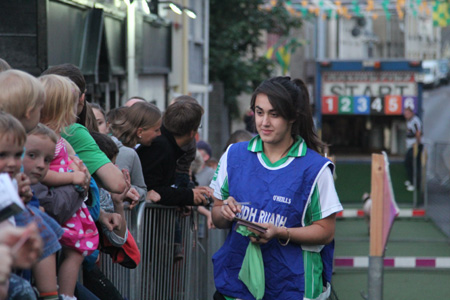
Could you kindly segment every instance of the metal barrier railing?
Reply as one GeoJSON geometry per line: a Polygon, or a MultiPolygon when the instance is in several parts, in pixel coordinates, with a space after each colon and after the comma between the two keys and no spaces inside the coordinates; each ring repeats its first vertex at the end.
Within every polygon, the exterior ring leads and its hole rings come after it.
{"type": "Polygon", "coordinates": [[[130,230],[135,238],[141,253],[141,262],[137,268],[131,270],[114,263],[107,255],[102,255],[101,269],[117,288],[121,294],[129,299],[153,299],[158,300],[169,299],[173,300],[196,299],[198,291],[194,288],[192,274],[199,274],[203,272],[193,272],[193,251],[198,243],[194,226],[194,220],[198,217],[195,212],[188,216],[182,215],[176,207],[167,207],[148,203],[144,203],[136,210],[125,210],[128,225],[130,230]]]}
{"type": "Polygon", "coordinates": [[[422,149],[420,151],[418,145],[414,143],[413,150],[413,184],[415,188],[413,195],[413,207],[417,207],[420,199],[422,200],[425,208],[426,209],[428,203],[427,194],[427,176],[426,178],[428,159],[428,151],[426,145],[422,145],[422,149]]]}
{"type": "Polygon", "coordinates": [[[450,143],[446,142],[435,142],[432,146],[432,150],[430,154],[430,162],[429,175],[430,179],[438,180],[436,181],[442,185],[450,186],[450,143]]]}

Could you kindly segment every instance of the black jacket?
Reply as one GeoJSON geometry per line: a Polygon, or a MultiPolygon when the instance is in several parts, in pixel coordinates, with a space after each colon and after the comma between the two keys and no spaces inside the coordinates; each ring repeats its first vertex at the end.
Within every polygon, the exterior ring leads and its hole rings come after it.
{"type": "Polygon", "coordinates": [[[154,190],[161,195],[161,201],[157,204],[166,205],[194,205],[193,198],[193,191],[188,188],[176,188],[171,186],[175,183],[175,173],[178,159],[185,153],[177,144],[173,135],[162,126],[161,129],[161,135],[154,140],[150,146],[140,146],[137,150],[142,166],[144,178],[148,191],[154,190]]]}

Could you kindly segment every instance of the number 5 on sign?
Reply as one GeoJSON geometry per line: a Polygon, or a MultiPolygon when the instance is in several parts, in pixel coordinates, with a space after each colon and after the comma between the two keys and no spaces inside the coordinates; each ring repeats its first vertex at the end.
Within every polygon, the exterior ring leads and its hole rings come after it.
{"type": "Polygon", "coordinates": [[[354,110],[354,114],[359,114],[368,115],[370,112],[370,97],[366,96],[355,96],[354,99],[354,107],[353,105],[354,110]]]}
{"type": "Polygon", "coordinates": [[[343,96],[339,97],[339,113],[342,114],[352,114],[353,112],[353,97],[349,96],[343,96]]]}
{"type": "Polygon", "coordinates": [[[338,112],[338,97],[336,96],[323,96],[322,99],[322,114],[337,114],[338,112]]]}
{"type": "Polygon", "coordinates": [[[401,115],[402,113],[402,98],[401,96],[389,95],[387,96],[385,96],[385,114],[388,115],[401,115]]]}

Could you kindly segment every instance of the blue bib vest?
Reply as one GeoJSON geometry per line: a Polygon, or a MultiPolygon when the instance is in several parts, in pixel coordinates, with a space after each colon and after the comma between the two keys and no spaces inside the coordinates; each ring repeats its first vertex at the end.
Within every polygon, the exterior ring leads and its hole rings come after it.
{"type": "MultiPolygon", "coordinates": [[[[264,223],[272,223],[277,226],[296,227],[302,227],[302,218],[304,210],[320,171],[327,166],[333,167],[329,160],[308,148],[305,156],[295,158],[287,165],[277,168],[268,169],[261,163],[256,153],[247,150],[248,142],[233,144],[228,150],[227,167],[229,194],[240,202],[251,202],[251,204],[243,206],[239,217],[255,222],[264,223]]],[[[266,244],[261,245],[265,274],[265,300],[286,299],[299,300],[303,299],[304,289],[304,270],[302,250],[300,245],[291,242],[285,247],[281,246],[277,239],[273,239],[266,244]]],[[[247,300],[254,298],[238,276],[247,247],[250,239],[236,232],[233,224],[224,244],[213,257],[215,283],[218,291],[224,295],[247,300]]]]}

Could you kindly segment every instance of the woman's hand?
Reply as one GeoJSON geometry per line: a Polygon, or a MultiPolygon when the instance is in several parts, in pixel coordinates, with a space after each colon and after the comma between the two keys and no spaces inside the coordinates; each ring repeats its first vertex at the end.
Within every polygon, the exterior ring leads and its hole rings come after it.
{"type": "Polygon", "coordinates": [[[139,202],[140,195],[134,187],[131,187],[127,193],[126,196],[126,200],[130,202],[129,210],[135,207],[139,202]]]}
{"type": "Polygon", "coordinates": [[[154,202],[158,202],[162,199],[161,198],[160,194],[153,190],[149,190],[151,191],[148,191],[146,197],[146,201],[151,203],[154,202]]]}
{"type": "Polygon", "coordinates": [[[270,241],[271,239],[280,237],[279,236],[280,230],[284,228],[276,227],[275,225],[268,223],[254,223],[263,227],[267,228],[266,232],[262,233],[249,227],[248,228],[250,231],[257,235],[257,237],[254,237],[250,236],[250,239],[252,243],[264,244],[270,241]]]}
{"type": "Polygon", "coordinates": [[[42,248],[42,240],[36,223],[33,222],[25,227],[14,227],[11,225],[6,224],[1,227],[2,234],[0,234],[0,242],[3,243],[11,248],[11,253],[13,261],[13,266],[24,269],[28,269],[37,261],[41,254],[42,248]]]}
{"type": "Polygon", "coordinates": [[[193,189],[192,188],[193,193],[194,205],[207,205],[208,203],[208,198],[211,197],[212,191],[212,189],[208,187],[203,186],[199,186],[193,189]]]}
{"type": "Polygon", "coordinates": [[[72,174],[72,184],[74,185],[78,185],[84,188],[84,190],[87,190],[87,178],[85,173],[80,171],[74,171],[69,174],[72,174]]]}
{"type": "MultiPolygon", "coordinates": [[[[238,205],[236,200],[232,197],[231,196],[226,199],[227,200],[222,201],[222,204],[220,208],[220,215],[226,220],[232,222],[234,219],[237,213],[241,212],[241,205],[238,205]]],[[[216,207],[216,202],[215,205],[216,207]]]]}
{"type": "MultiPolygon", "coordinates": [[[[70,164],[70,168],[74,171],[84,173],[85,176],[84,181],[82,184],[78,184],[81,186],[86,190],[89,188],[91,176],[87,168],[84,164],[83,161],[76,156],[71,156],[72,163],[70,164]]],[[[79,177],[78,180],[81,180],[81,177],[79,177]]]]}
{"type": "Polygon", "coordinates": [[[33,194],[30,186],[31,182],[28,176],[23,173],[18,173],[15,177],[16,181],[17,179],[19,197],[20,197],[24,204],[28,203],[32,198],[33,194]]]}
{"type": "Polygon", "coordinates": [[[9,246],[0,244],[0,284],[2,284],[6,283],[9,278],[13,261],[12,255],[11,253],[11,249],[9,246]]]}

